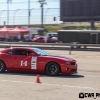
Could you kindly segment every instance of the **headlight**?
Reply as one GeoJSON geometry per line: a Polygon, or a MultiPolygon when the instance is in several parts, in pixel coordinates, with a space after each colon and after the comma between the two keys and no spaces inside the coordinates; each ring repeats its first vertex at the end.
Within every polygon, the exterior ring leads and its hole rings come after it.
{"type": "Polygon", "coordinates": [[[67,65],[71,65],[71,63],[70,62],[66,62],[67,65]]]}

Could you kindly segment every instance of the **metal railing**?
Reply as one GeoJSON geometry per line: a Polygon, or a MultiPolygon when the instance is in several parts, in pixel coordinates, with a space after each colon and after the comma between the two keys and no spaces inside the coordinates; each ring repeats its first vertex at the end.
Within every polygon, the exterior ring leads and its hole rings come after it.
{"type": "Polygon", "coordinates": [[[77,46],[90,47],[100,47],[100,44],[78,44],[64,43],[43,43],[29,42],[0,42],[0,47],[38,47],[51,48],[57,48],[55,49],[59,48],[57,47],[62,48],[62,47],[67,48],[68,46],[69,50],[69,55],[71,55],[72,48],[73,46],[77,46]]]}

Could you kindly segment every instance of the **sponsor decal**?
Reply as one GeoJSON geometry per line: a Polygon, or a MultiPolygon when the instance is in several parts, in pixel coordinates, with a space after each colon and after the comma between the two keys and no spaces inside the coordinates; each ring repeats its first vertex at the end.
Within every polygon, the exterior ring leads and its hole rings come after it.
{"type": "Polygon", "coordinates": [[[31,62],[31,69],[37,69],[37,57],[32,57],[31,62]]]}

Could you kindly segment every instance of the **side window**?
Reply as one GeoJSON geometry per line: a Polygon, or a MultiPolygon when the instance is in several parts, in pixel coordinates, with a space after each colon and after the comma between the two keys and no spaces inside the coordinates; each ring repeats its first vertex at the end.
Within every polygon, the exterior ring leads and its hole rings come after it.
{"type": "Polygon", "coordinates": [[[14,50],[10,50],[6,53],[9,54],[14,54],[14,50]]]}
{"type": "Polygon", "coordinates": [[[15,55],[29,55],[31,52],[28,50],[15,50],[15,55]]]}
{"type": "Polygon", "coordinates": [[[26,54],[28,55],[33,52],[30,52],[32,51],[27,50],[26,49],[26,54]]]}

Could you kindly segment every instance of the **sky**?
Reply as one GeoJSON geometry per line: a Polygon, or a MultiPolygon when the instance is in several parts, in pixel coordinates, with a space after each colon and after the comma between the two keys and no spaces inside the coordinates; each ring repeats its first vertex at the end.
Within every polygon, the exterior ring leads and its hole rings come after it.
{"type": "MultiPolygon", "coordinates": [[[[9,7],[10,12],[9,13],[9,25],[23,24],[27,24],[28,22],[28,0],[12,0],[12,2],[9,7]]],[[[44,5],[44,24],[48,24],[52,23],[56,24],[60,23],[59,18],[60,14],[59,13],[59,9],[60,7],[59,0],[46,0],[47,4],[44,5]],[[56,17],[56,21],[53,21],[53,17],[56,17]]],[[[41,11],[40,2],[39,4],[38,0],[30,0],[31,4],[30,2],[31,16],[30,21],[31,23],[29,24],[40,24],[41,22],[41,11]]],[[[7,24],[7,0],[0,0],[0,25],[3,25],[4,24],[4,20],[7,24]]]]}

